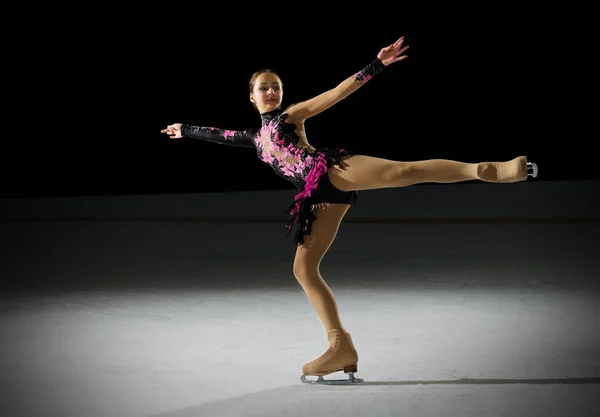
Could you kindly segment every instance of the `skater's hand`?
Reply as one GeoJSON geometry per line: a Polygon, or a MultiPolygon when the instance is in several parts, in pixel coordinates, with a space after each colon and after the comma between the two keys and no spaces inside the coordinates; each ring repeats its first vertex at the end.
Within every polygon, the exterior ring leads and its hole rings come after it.
{"type": "Polygon", "coordinates": [[[181,129],[182,124],[180,123],[174,123],[176,124],[168,125],[166,129],[162,129],[161,132],[162,133],[168,134],[170,139],[175,139],[182,138],[181,129]]]}
{"type": "Polygon", "coordinates": [[[410,47],[407,45],[403,47],[404,37],[403,35],[402,37],[392,44],[386,47],[382,48],[377,56],[382,63],[386,66],[391,64],[403,60],[408,56],[402,54],[410,47]]]}

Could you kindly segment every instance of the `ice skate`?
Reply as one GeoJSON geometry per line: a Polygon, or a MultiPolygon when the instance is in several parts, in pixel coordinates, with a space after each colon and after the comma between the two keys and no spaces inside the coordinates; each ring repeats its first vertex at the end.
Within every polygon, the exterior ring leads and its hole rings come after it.
{"type": "Polygon", "coordinates": [[[538,167],[536,163],[528,162],[526,156],[520,156],[512,160],[504,162],[483,162],[478,165],[477,173],[480,179],[487,182],[504,183],[512,183],[526,180],[528,176],[537,177],[538,173],[538,167]]]}
{"type": "Polygon", "coordinates": [[[334,329],[327,332],[328,340],[330,345],[326,352],[318,358],[308,363],[303,366],[303,374],[301,377],[302,382],[306,383],[323,384],[347,384],[363,382],[361,378],[355,378],[354,374],[357,370],[358,355],[352,341],[350,334],[342,330],[334,329]],[[322,377],[340,371],[348,374],[348,379],[326,379],[322,377]],[[318,378],[306,378],[312,376],[318,378]]]}

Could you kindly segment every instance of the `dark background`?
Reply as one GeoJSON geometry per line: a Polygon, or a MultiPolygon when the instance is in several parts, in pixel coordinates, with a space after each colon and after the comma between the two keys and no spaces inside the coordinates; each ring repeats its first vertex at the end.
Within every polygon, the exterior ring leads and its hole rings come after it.
{"type": "Polygon", "coordinates": [[[6,122],[2,145],[2,198],[54,196],[141,194],[284,189],[293,187],[256,158],[256,151],[189,140],[170,140],[159,131],[169,124],[178,122],[240,130],[259,126],[261,120],[248,99],[248,79],[254,70],[268,66],[277,71],[284,81],[284,106],[321,94],[368,64],[385,47],[404,34],[409,47],[407,60],[392,65],[351,96],[306,123],[308,139],[315,146],[345,147],[373,156],[399,160],[446,158],[466,161],[507,160],[523,154],[540,166],[539,181],[599,179],[595,164],[596,130],[583,127],[592,119],[583,62],[591,57],[580,49],[584,35],[566,29],[568,21],[559,19],[564,11],[545,9],[434,9],[415,11],[366,6],[328,12],[314,6],[296,5],[286,12],[277,4],[254,4],[246,12],[228,6],[219,11],[179,8],[147,9],[121,16],[115,10],[91,12],[65,23],[52,22],[23,45],[12,44],[4,97],[6,122]]]}

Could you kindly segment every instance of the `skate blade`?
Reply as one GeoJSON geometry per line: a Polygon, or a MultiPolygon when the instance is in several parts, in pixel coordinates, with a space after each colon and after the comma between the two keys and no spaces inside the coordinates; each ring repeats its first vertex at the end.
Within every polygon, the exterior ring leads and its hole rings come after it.
{"type": "Polygon", "coordinates": [[[352,373],[349,373],[347,379],[326,379],[322,376],[317,376],[315,380],[303,374],[300,379],[303,383],[321,385],[347,385],[358,384],[364,382],[364,380],[360,378],[356,378],[352,373]]]}
{"type": "Polygon", "coordinates": [[[528,176],[535,178],[538,176],[539,170],[538,166],[536,163],[528,162],[527,164],[528,176]]]}

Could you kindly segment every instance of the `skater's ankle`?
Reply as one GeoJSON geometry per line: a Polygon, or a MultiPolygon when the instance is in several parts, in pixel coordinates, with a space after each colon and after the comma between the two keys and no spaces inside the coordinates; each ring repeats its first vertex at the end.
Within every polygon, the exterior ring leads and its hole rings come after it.
{"type": "Polygon", "coordinates": [[[482,162],[477,164],[477,178],[484,181],[488,181],[492,179],[496,179],[498,176],[497,168],[494,163],[486,162],[482,162]]]}

